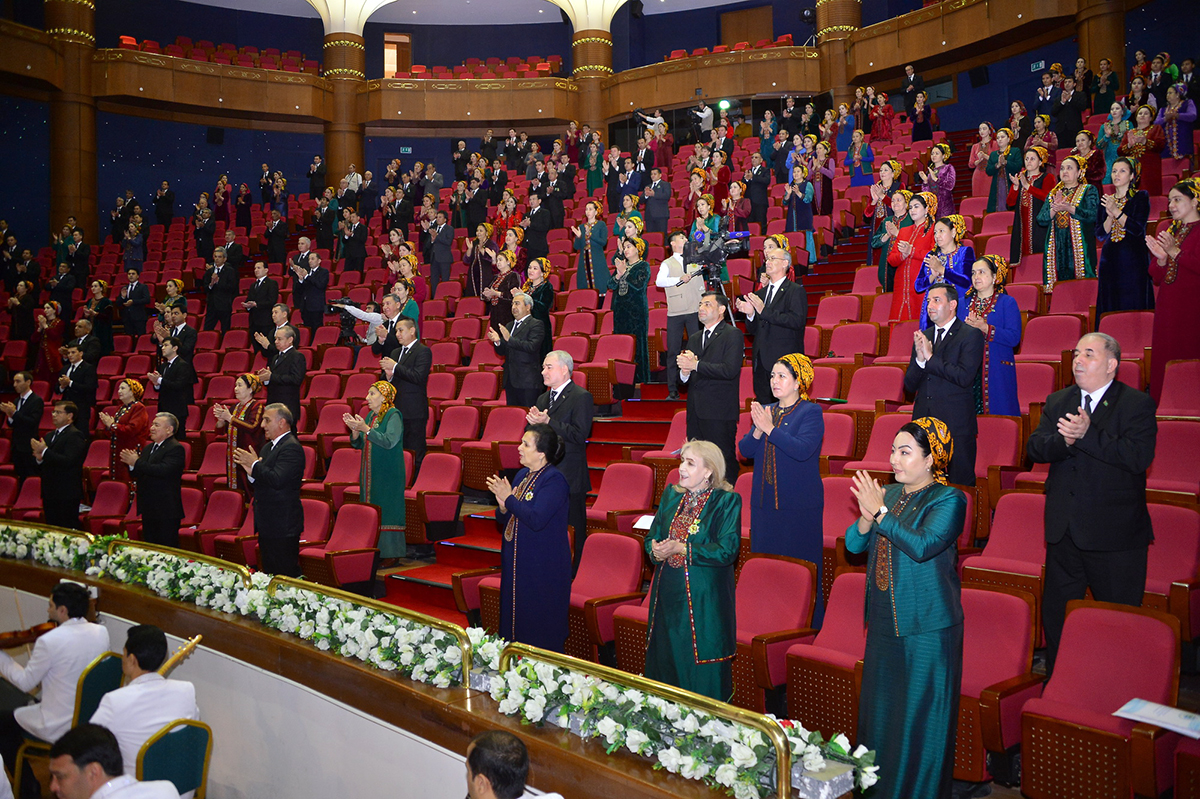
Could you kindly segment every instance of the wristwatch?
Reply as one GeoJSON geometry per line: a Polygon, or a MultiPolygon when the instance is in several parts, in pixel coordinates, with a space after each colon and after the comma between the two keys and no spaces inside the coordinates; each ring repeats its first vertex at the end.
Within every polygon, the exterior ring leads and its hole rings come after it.
{"type": "Polygon", "coordinates": [[[886,505],[882,505],[879,510],[875,513],[873,517],[877,523],[889,510],[886,505]]]}

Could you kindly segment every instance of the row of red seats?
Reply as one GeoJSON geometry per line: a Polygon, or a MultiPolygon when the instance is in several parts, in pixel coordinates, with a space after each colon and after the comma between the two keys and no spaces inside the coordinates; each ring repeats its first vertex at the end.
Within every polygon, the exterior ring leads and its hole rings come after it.
{"type": "MultiPolygon", "coordinates": [[[[751,49],[760,49],[793,46],[793,34],[784,34],[774,40],[766,39],[759,40],[753,45],[746,41],[738,42],[731,46],[722,44],[714,46],[711,51],[712,55],[730,52],[739,52],[751,49]]],[[[688,50],[674,50],[662,60],[671,61],[689,57],[688,50]]],[[[707,55],[711,52],[705,47],[694,49],[689,55],[693,57],[707,55]]]]}

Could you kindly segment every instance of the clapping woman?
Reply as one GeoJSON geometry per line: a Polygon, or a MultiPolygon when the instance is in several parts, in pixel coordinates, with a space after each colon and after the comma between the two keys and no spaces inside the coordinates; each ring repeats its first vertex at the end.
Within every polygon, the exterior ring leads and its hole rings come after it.
{"type": "Polygon", "coordinates": [[[379,547],[381,558],[392,559],[406,555],[405,524],[406,507],[403,489],[406,483],[403,443],[403,422],[399,411],[393,407],[396,389],[390,382],[381,380],[374,383],[368,390],[366,398],[369,412],[365,420],[358,415],[344,414],[343,421],[350,431],[350,441],[353,448],[363,450],[360,471],[360,492],[363,500],[377,506],[381,509],[379,547]]]}
{"type": "Polygon", "coordinates": [[[1169,192],[1169,210],[1172,220],[1167,229],[1154,236],[1147,234],[1145,241],[1152,257],[1149,269],[1158,290],[1152,338],[1154,356],[1151,361],[1150,393],[1156,402],[1160,398],[1166,365],[1173,359],[1200,359],[1200,340],[1192,324],[1200,299],[1200,234],[1195,230],[1200,222],[1200,181],[1190,178],[1179,181],[1169,192]]]}
{"type": "Polygon", "coordinates": [[[645,549],[657,567],[651,587],[644,676],[722,701],[729,701],[733,692],[732,660],[736,652],[736,626],[734,569],[740,547],[741,498],[725,479],[725,460],[719,448],[712,442],[693,440],[681,447],[678,484],[666,489],[645,540],[645,549]]]}
{"type": "Polygon", "coordinates": [[[971,286],[971,266],[975,260],[975,255],[972,247],[963,243],[965,232],[965,219],[960,215],[950,215],[939,218],[934,227],[934,247],[926,257],[914,283],[914,290],[923,295],[919,329],[924,330],[930,325],[927,314],[928,298],[927,292],[933,286],[940,283],[954,284],[961,295],[971,286]]]}
{"type": "Polygon", "coordinates": [[[918,319],[924,306],[923,295],[915,287],[917,277],[924,265],[924,260],[934,246],[934,221],[937,211],[937,199],[927,191],[913,195],[909,203],[909,216],[913,225],[898,230],[894,245],[888,255],[887,265],[896,269],[891,310],[889,314],[889,321],[905,321],[918,319]]]}
{"type": "Polygon", "coordinates": [[[131,449],[139,453],[149,439],[150,423],[150,416],[141,401],[144,394],[144,386],[138,381],[131,378],[124,378],[118,386],[117,397],[121,405],[113,415],[103,412],[99,414],[100,423],[109,431],[110,451],[109,478],[127,483],[131,482],[130,470],[120,461],[119,454],[122,450],[131,449]]]}
{"type": "Polygon", "coordinates": [[[645,261],[646,242],[640,238],[626,238],[622,243],[622,254],[614,259],[615,270],[613,284],[614,294],[611,305],[613,314],[613,333],[618,334],[629,334],[635,338],[635,382],[644,383],[649,381],[648,327],[648,304],[647,289],[650,278],[649,264],[645,261]]]}
{"type": "Polygon", "coordinates": [[[1145,239],[1150,210],[1149,193],[1137,189],[1135,163],[1124,157],[1120,157],[1112,164],[1111,175],[1114,191],[1111,195],[1102,195],[1100,223],[1097,228],[1097,237],[1103,242],[1098,269],[1097,306],[1098,318],[1107,312],[1130,310],[1152,310],[1156,307],[1153,285],[1148,269],[1149,255],[1145,239]]]}
{"type": "Polygon", "coordinates": [[[1095,229],[1099,205],[1099,192],[1084,179],[1085,162],[1077,156],[1068,156],[1063,159],[1059,172],[1060,181],[1051,192],[1039,214],[1039,222],[1048,227],[1044,259],[1044,293],[1051,294],[1057,281],[1096,277],[1095,262],[1096,240],[1095,229]]]}
{"type": "Polygon", "coordinates": [[[234,389],[236,404],[232,409],[219,401],[212,406],[218,432],[223,430],[227,448],[226,478],[229,489],[240,491],[249,499],[254,485],[244,478],[233,458],[234,452],[238,449],[254,448],[256,452],[261,450],[264,436],[261,427],[264,405],[254,397],[263,387],[261,379],[254,373],[244,373],[236,379],[234,389]]]}
{"type": "Polygon", "coordinates": [[[958,316],[984,335],[986,346],[983,362],[975,383],[976,413],[1020,416],[1017,391],[1014,349],[1020,343],[1022,332],[1021,316],[1015,300],[1003,290],[1010,271],[1008,262],[999,256],[985,255],[974,262],[971,268],[972,287],[958,306],[958,316]]]}

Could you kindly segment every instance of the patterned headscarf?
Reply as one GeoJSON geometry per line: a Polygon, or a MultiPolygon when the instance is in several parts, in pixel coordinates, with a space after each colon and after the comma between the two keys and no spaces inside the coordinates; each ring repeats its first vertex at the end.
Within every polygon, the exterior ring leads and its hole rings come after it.
{"type": "Polygon", "coordinates": [[[638,216],[631,217],[625,220],[626,224],[632,224],[636,229],[638,234],[642,233],[644,229],[644,222],[642,218],[638,216]]]}
{"type": "Polygon", "coordinates": [[[396,393],[395,386],[387,381],[380,380],[373,383],[371,387],[378,391],[382,397],[383,403],[378,411],[375,415],[374,422],[377,425],[382,418],[393,406],[396,393]]]}
{"type": "Polygon", "coordinates": [[[53,309],[56,317],[61,317],[61,306],[59,302],[51,300],[52,301],[47,302],[45,307],[47,306],[53,309]]]}
{"type": "Polygon", "coordinates": [[[517,263],[517,256],[514,251],[505,249],[496,255],[497,262],[500,257],[504,257],[506,261],[509,265],[510,269],[514,268],[517,263]]]}
{"type": "Polygon", "coordinates": [[[810,358],[800,353],[792,353],[780,357],[777,362],[784,364],[792,371],[799,383],[800,392],[799,396],[801,400],[808,400],[815,376],[815,372],[810,358]]]}
{"type": "Polygon", "coordinates": [[[144,386],[139,380],[127,377],[122,380],[129,386],[129,387],[135,401],[140,401],[144,395],[144,386]]]}
{"type": "Polygon", "coordinates": [[[1027,148],[1026,152],[1034,152],[1038,157],[1043,166],[1049,161],[1049,155],[1048,150],[1044,147],[1035,145],[1027,148]]]}
{"type": "Polygon", "coordinates": [[[932,192],[922,191],[913,195],[914,199],[920,198],[928,210],[928,219],[936,219],[938,204],[937,198],[932,192]]]}
{"type": "Polygon", "coordinates": [[[1023,101],[1016,100],[1018,101],[1014,101],[1017,105],[1019,109],[1019,114],[1022,118],[1028,115],[1027,109],[1023,101]]]}
{"type": "Polygon", "coordinates": [[[1095,147],[1096,143],[1096,138],[1095,134],[1091,130],[1084,129],[1079,132],[1086,136],[1089,140],[1093,148],[1095,147]]]}
{"type": "Polygon", "coordinates": [[[893,172],[893,178],[895,182],[899,182],[902,175],[903,168],[901,162],[897,159],[892,158],[884,162],[884,165],[888,166],[893,172]]]}
{"type": "Polygon", "coordinates": [[[989,122],[985,121],[981,123],[981,124],[986,126],[989,132],[990,139],[994,139],[995,135],[995,127],[989,122]]]}
{"type": "Polygon", "coordinates": [[[904,198],[906,209],[909,202],[910,202],[914,195],[912,191],[905,189],[899,189],[896,193],[904,198]]]}
{"type": "Polygon", "coordinates": [[[932,146],[931,151],[938,150],[942,151],[944,157],[944,161],[949,159],[951,155],[951,150],[948,144],[940,142],[932,146]]]}
{"type": "Polygon", "coordinates": [[[766,237],[766,240],[769,240],[773,242],[781,249],[790,253],[790,243],[784,234],[778,233],[766,237]]]}
{"type": "Polygon", "coordinates": [[[394,285],[400,285],[404,287],[410,298],[411,298],[415,290],[413,282],[406,277],[399,277],[394,283],[394,285]]]}
{"type": "Polygon", "coordinates": [[[547,279],[554,269],[552,264],[546,257],[540,257],[531,260],[527,266],[530,266],[536,264],[540,267],[543,274],[547,279]]]}
{"type": "Polygon", "coordinates": [[[690,176],[699,176],[706,181],[708,176],[706,171],[698,167],[691,170],[690,176]]]}
{"type": "Polygon", "coordinates": [[[1181,102],[1186,100],[1188,92],[1188,85],[1181,81],[1170,87],[1174,89],[1181,102]]]}
{"type": "Polygon", "coordinates": [[[251,391],[252,395],[257,393],[262,389],[263,385],[262,380],[254,373],[247,372],[239,376],[247,385],[251,391]]]}
{"type": "Polygon", "coordinates": [[[950,226],[954,233],[954,240],[956,245],[961,244],[966,233],[966,225],[964,217],[959,214],[952,214],[941,218],[940,221],[950,226]]]}
{"type": "Polygon", "coordinates": [[[598,219],[602,215],[603,211],[602,205],[599,201],[592,199],[594,200],[588,200],[584,205],[585,209],[588,206],[594,206],[598,219]]]}
{"type": "Polygon", "coordinates": [[[747,189],[746,185],[744,181],[735,181],[729,184],[729,188],[731,189],[735,186],[739,187],[741,195],[744,197],[747,189]]]}
{"type": "Polygon", "coordinates": [[[1009,262],[1001,256],[988,254],[983,256],[978,259],[987,263],[994,269],[995,275],[994,291],[1003,292],[1003,287],[1009,276],[1011,269],[1009,262]]]}
{"type": "Polygon", "coordinates": [[[397,261],[398,264],[406,262],[410,264],[414,271],[415,272],[417,268],[417,260],[416,256],[412,254],[408,254],[400,257],[397,261]]]}
{"type": "Polygon", "coordinates": [[[706,201],[711,211],[715,209],[715,201],[714,196],[710,193],[704,193],[697,199],[706,201]]]}
{"type": "Polygon", "coordinates": [[[1049,71],[1050,73],[1057,72],[1062,74],[1063,70],[1062,64],[1056,62],[1051,64],[1049,71]]]}
{"type": "Polygon", "coordinates": [[[953,455],[954,447],[953,440],[946,424],[939,419],[932,417],[924,417],[912,421],[927,433],[933,462],[932,472],[935,481],[944,485],[948,484],[948,466],[953,455]]]}
{"type": "Polygon", "coordinates": [[[801,180],[807,180],[808,175],[808,171],[807,166],[803,163],[799,162],[799,159],[793,162],[793,169],[801,169],[801,180]]]}
{"type": "Polygon", "coordinates": [[[512,232],[516,237],[518,246],[522,243],[524,238],[525,232],[524,228],[517,226],[509,228],[507,232],[512,232]]]}
{"type": "Polygon", "coordinates": [[[1049,132],[1051,129],[1051,119],[1050,115],[1046,114],[1039,114],[1035,116],[1035,120],[1040,120],[1043,124],[1046,131],[1049,132]]]}
{"type": "Polygon", "coordinates": [[[626,242],[634,245],[638,252],[639,258],[644,258],[647,245],[645,241],[638,237],[626,238],[626,242]]]}
{"type": "Polygon", "coordinates": [[[485,238],[490,240],[492,237],[495,229],[493,224],[486,222],[484,222],[479,225],[484,228],[485,234],[485,238]]]}
{"type": "Polygon", "coordinates": [[[802,141],[804,145],[809,145],[811,140],[811,147],[806,147],[806,149],[812,149],[816,145],[818,141],[818,137],[812,134],[806,134],[802,141]]]}
{"type": "Polygon", "coordinates": [[[172,279],[167,281],[167,283],[175,285],[177,291],[181,296],[184,291],[184,285],[181,279],[172,279]]]}
{"type": "MultiPolygon", "coordinates": [[[[1061,173],[1061,164],[1072,160],[1078,168],[1079,172],[1079,183],[1082,184],[1086,182],[1086,178],[1085,174],[1086,170],[1086,161],[1083,157],[1076,155],[1065,156],[1060,164],[1060,175],[1061,173]]],[[[1059,185],[1062,185],[1061,180],[1059,185]]]]}
{"type": "Polygon", "coordinates": [[[1007,157],[1013,142],[1016,137],[1015,136],[1012,129],[1008,127],[1003,127],[996,131],[997,138],[1000,132],[1005,133],[1009,140],[1009,144],[1001,153],[1001,157],[1007,157]]]}

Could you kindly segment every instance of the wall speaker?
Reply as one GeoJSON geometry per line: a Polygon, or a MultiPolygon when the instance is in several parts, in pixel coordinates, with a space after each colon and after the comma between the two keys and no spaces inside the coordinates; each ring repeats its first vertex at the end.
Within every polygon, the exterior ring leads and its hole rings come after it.
{"type": "Polygon", "coordinates": [[[968,75],[972,89],[977,89],[988,85],[989,81],[989,75],[987,66],[983,65],[969,70],[968,75]]]}
{"type": "Polygon", "coordinates": [[[633,19],[639,19],[643,18],[644,12],[644,6],[642,0],[632,0],[629,4],[630,10],[630,14],[633,19]]]}
{"type": "Polygon", "coordinates": [[[208,145],[223,145],[225,133],[224,128],[214,127],[207,127],[206,141],[208,145]]]}

